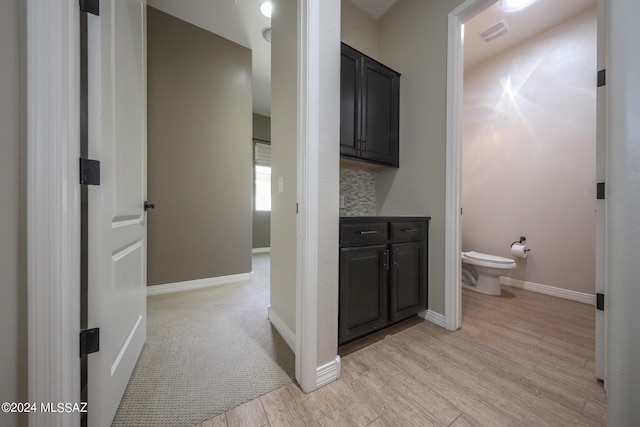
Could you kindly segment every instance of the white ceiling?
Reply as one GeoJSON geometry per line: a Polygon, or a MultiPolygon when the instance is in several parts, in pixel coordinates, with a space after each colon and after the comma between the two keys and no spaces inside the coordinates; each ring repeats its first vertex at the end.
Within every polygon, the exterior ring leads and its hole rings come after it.
{"type": "MultiPolygon", "coordinates": [[[[271,70],[270,45],[262,38],[262,30],[270,25],[270,19],[263,16],[259,11],[259,5],[263,0],[148,0],[149,5],[248,48],[252,50],[253,94],[253,111],[270,117],[270,92],[271,70]]],[[[509,14],[502,12],[497,3],[490,7],[465,24],[465,67],[469,67],[557,24],[595,5],[597,0],[539,0],[524,11],[509,14]],[[478,34],[501,19],[505,19],[511,29],[507,33],[491,42],[485,42],[478,34]]],[[[397,0],[349,0],[375,19],[380,19],[397,0]]]]}

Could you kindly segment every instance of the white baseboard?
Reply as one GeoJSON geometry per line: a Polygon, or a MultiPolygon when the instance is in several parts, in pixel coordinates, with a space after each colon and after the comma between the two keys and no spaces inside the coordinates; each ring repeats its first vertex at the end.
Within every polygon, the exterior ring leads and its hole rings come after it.
{"type": "Polygon", "coordinates": [[[431,310],[427,310],[422,312],[418,313],[418,316],[424,318],[424,319],[444,328],[445,323],[445,319],[444,315],[438,313],[431,310]]]}
{"type": "Polygon", "coordinates": [[[270,247],[264,247],[262,248],[253,248],[252,251],[253,254],[260,253],[270,253],[270,247]]]}
{"type": "Polygon", "coordinates": [[[246,273],[224,276],[172,283],[149,286],[147,288],[147,296],[151,296],[198,289],[224,285],[249,280],[251,280],[253,273],[246,273]]]}
{"type": "Polygon", "coordinates": [[[295,354],[295,334],[291,331],[277,314],[268,306],[268,318],[274,327],[285,341],[286,343],[295,354]]]}
{"type": "Polygon", "coordinates": [[[341,362],[340,356],[336,356],[335,360],[317,368],[316,371],[316,379],[317,389],[335,380],[339,379],[340,376],[341,362]]]}
{"type": "Polygon", "coordinates": [[[596,299],[595,295],[544,285],[503,276],[500,276],[500,282],[501,284],[526,290],[540,293],[565,299],[593,305],[595,305],[596,299]]]}

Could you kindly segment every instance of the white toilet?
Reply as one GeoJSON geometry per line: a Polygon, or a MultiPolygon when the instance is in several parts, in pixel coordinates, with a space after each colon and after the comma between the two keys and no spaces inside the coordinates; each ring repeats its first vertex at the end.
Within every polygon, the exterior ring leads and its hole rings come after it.
{"type": "Polygon", "coordinates": [[[474,290],[481,293],[492,295],[501,295],[501,290],[499,277],[507,273],[516,267],[516,263],[513,259],[471,251],[467,252],[462,252],[462,283],[463,287],[474,290]]]}

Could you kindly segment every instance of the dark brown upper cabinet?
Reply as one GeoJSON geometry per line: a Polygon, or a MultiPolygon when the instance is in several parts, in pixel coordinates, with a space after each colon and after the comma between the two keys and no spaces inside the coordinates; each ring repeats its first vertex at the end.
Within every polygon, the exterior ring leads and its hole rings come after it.
{"type": "Polygon", "coordinates": [[[340,153],[342,158],[382,165],[388,167],[399,167],[399,102],[400,74],[345,44],[341,44],[341,92],[340,153]]]}

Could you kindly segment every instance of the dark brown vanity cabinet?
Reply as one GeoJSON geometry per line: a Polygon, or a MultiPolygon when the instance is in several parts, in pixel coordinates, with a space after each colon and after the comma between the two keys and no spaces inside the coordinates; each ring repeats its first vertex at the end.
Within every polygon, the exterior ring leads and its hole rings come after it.
{"type": "Polygon", "coordinates": [[[352,159],[394,167],[399,167],[399,96],[400,74],[343,43],[341,47],[341,113],[340,132],[341,156],[352,159]]]}
{"type": "Polygon", "coordinates": [[[378,217],[374,218],[342,218],[340,225],[340,279],[339,302],[339,344],[343,344],[407,318],[427,308],[427,247],[429,218],[391,218],[378,217]]]}

